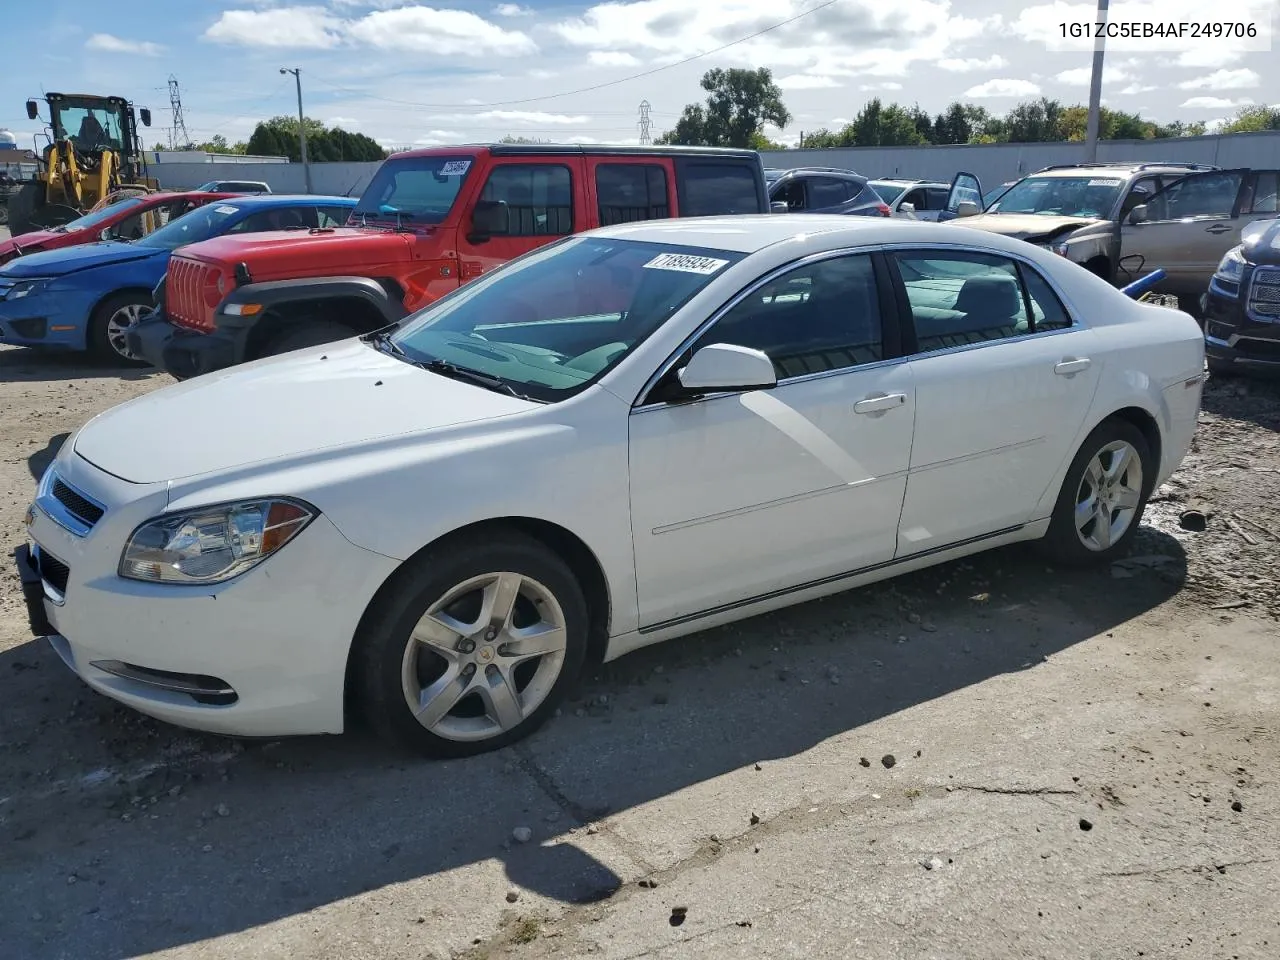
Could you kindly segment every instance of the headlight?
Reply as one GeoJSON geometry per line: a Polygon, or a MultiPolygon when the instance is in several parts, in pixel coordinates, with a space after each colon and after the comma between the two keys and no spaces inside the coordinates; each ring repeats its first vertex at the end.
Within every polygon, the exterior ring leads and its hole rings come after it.
{"type": "Polygon", "coordinates": [[[1215,277],[1229,282],[1238,283],[1241,279],[1246,261],[1243,255],[1241,246],[1235,246],[1224,255],[1215,272],[1215,277]]]}
{"type": "Polygon", "coordinates": [[[162,516],[146,522],[133,532],[121,556],[118,573],[123,578],[151,582],[198,584],[220,583],[239,575],[280,549],[307,526],[317,513],[313,507],[296,500],[276,498],[213,506],[180,514],[162,516]]]}
{"type": "Polygon", "coordinates": [[[47,279],[20,280],[12,286],[6,295],[5,299],[9,300],[13,300],[29,296],[39,292],[51,281],[47,279]]]}

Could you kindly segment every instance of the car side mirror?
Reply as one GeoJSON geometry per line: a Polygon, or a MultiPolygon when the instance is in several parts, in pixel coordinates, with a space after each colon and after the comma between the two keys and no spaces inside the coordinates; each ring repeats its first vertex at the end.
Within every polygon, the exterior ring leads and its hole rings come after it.
{"type": "Polygon", "coordinates": [[[151,121],[152,117],[149,108],[140,108],[140,117],[144,126],[149,127],[151,126],[151,121]]]}
{"type": "Polygon", "coordinates": [[[1140,204],[1132,209],[1129,214],[1128,221],[1130,224],[1137,225],[1148,221],[1149,217],[1148,208],[1146,204],[1140,204]]]}
{"type": "Polygon", "coordinates": [[[898,208],[899,212],[906,214],[914,214],[916,209],[914,204],[909,202],[902,202],[898,208]]]}
{"type": "Polygon", "coordinates": [[[100,231],[99,236],[99,241],[108,241],[113,240],[111,228],[105,228],[100,231]]]}
{"type": "Polygon", "coordinates": [[[962,201],[957,205],[956,216],[960,218],[975,216],[980,213],[978,204],[972,201],[962,201]]]}
{"type": "Polygon", "coordinates": [[[38,106],[36,100],[28,100],[26,103],[26,109],[27,115],[30,120],[36,120],[38,117],[38,106]]]}
{"type": "Polygon", "coordinates": [[[472,212],[471,229],[467,238],[470,243],[485,243],[495,235],[506,235],[509,231],[509,210],[506,201],[477,201],[472,212]]]}
{"type": "Polygon", "coordinates": [[[789,205],[784,201],[772,201],[770,204],[770,212],[776,214],[784,214],[789,212],[789,205]]]}
{"type": "Polygon", "coordinates": [[[680,385],[687,391],[699,392],[768,389],[776,386],[777,380],[773,364],[767,355],[761,351],[741,346],[721,343],[709,345],[698,350],[686,366],[677,372],[680,385]]]}

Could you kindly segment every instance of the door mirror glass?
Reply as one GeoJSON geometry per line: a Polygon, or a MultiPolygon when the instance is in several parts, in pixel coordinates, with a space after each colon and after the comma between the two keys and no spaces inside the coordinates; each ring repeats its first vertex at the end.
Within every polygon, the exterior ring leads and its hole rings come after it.
{"type": "Polygon", "coordinates": [[[140,108],[140,117],[144,126],[149,127],[151,126],[151,111],[147,108],[140,108]]]}
{"type": "Polygon", "coordinates": [[[1135,225],[1147,222],[1149,217],[1148,212],[1148,208],[1146,204],[1140,204],[1132,209],[1129,214],[1128,222],[1135,225]]]}
{"type": "Polygon", "coordinates": [[[789,212],[789,205],[784,201],[773,201],[770,205],[770,212],[777,214],[782,213],[784,214],[789,212]]]}
{"type": "Polygon", "coordinates": [[[980,213],[980,208],[976,202],[968,200],[958,202],[956,210],[956,216],[961,218],[974,216],[980,213]]]}
{"type": "Polygon", "coordinates": [[[730,344],[711,344],[698,350],[687,365],[679,371],[678,378],[682,387],[690,391],[712,391],[766,389],[776,386],[777,380],[773,363],[765,353],[759,350],[730,344]]]}
{"type": "Polygon", "coordinates": [[[102,241],[109,241],[113,239],[111,228],[105,228],[100,231],[99,238],[102,241]]]}
{"type": "Polygon", "coordinates": [[[903,202],[898,207],[898,212],[906,214],[915,214],[916,208],[914,204],[910,202],[903,202]]]}
{"type": "Polygon", "coordinates": [[[506,235],[509,231],[509,209],[506,201],[477,201],[472,214],[472,227],[467,239],[473,243],[485,242],[495,235],[506,235]]]}

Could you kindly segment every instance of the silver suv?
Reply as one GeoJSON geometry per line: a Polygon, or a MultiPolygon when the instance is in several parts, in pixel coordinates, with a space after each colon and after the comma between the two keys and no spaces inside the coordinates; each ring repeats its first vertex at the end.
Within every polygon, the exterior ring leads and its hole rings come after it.
{"type": "Polygon", "coordinates": [[[977,177],[963,172],[954,179],[947,207],[957,215],[956,224],[1022,238],[1073,260],[1112,282],[1123,285],[1160,267],[1168,274],[1159,289],[1179,296],[1185,309],[1194,309],[1222,255],[1239,242],[1241,228],[1255,220],[1277,217],[1277,170],[1228,169],[1185,163],[1100,163],[1051,166],[1018,181],[983,211],[966,198],[983,193],[977,177]]]}

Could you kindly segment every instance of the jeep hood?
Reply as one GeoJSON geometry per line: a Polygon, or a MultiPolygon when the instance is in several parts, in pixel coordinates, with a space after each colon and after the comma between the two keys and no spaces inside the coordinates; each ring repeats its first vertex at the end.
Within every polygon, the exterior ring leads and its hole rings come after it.
{"type": "Polygon", "coordinates": [[[1045,239],[1103,221],[1094,218],[992,213],[979,215],[955,220],[950,223],[1030,241],[1045,239]]]}
{"type": "Polygon", "coordinates": [[[218,473],[260,463],[280,464],[291,459],[384,439],[488,420],[537,408],[537,404],[434,374],[388,355],[356,338],[234,367],[161,389],[112,408],[87,423],[74,438],[74,453],[109,473],[132,483],[153,483],[218,473]]]}
{"type": "Polygon", "coordinates": [[[221,236],[180,248],[183,257],[232,266],[244,262],[255,282],[290,279],[302,276],[346,275],[357,274],[364,268],[412,258],[414,245],[422,238],[434,234],[436,229],[419,230],[415,233],[357,227],[345,227],[310,231],[279,231],[221,236]]]}
{"type": "MultiPolygon", "coordinates": [[[[157,248],[118,242],[98,242],[27,254],[5,265],[3,269],[5,276],[12,278],[48,278],[61,276],[92,268],[113,264],[125,263],[157,256],[167,256],[169,251],[157,248]]],[[[25,235],[19,238],[19,245],[23,246],[25,235]]]]}

